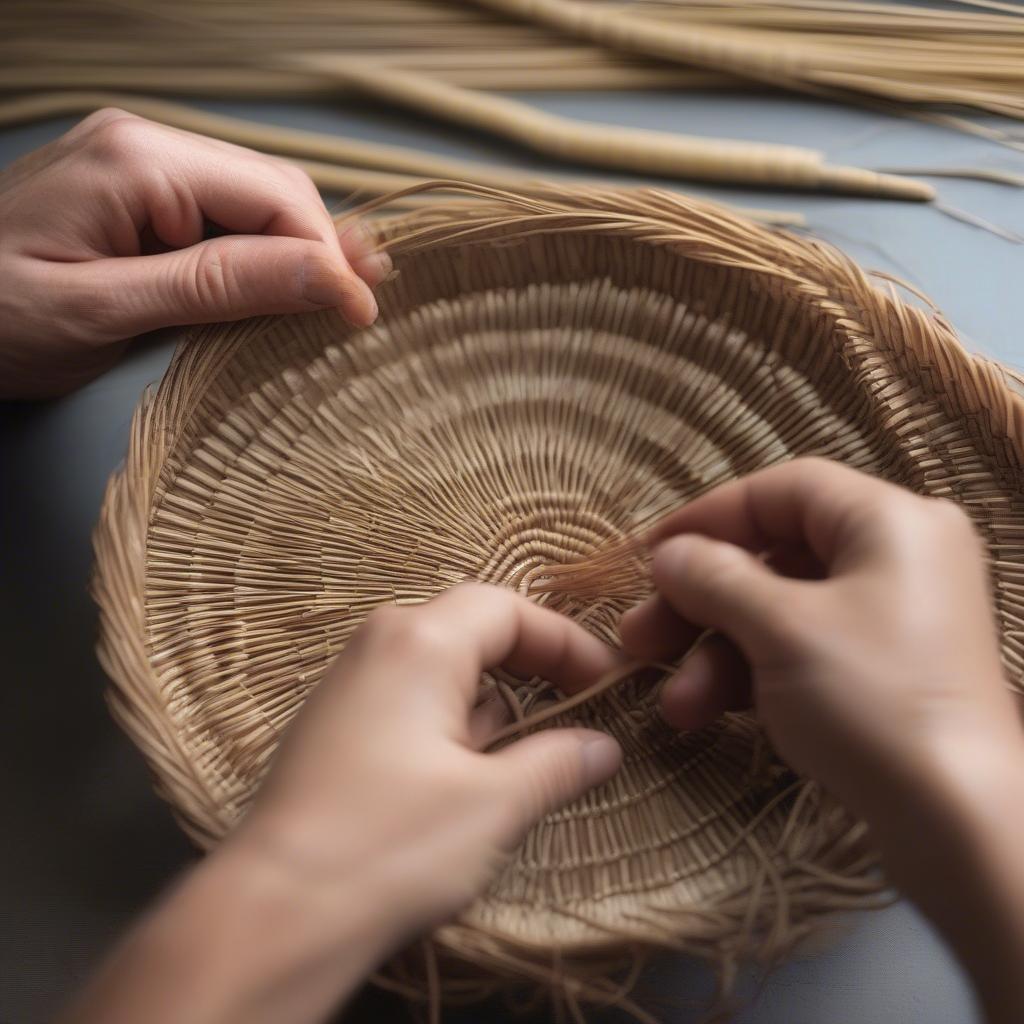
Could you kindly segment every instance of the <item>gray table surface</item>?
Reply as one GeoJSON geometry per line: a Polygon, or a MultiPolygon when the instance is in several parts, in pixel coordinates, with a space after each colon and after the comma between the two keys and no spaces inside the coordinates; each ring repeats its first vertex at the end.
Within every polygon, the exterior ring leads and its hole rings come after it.
{"type": "MultiPolygon", "coordinates": [[[[158,380],[170,357],[175,331],[139,341],[117,368],[81,391],[58,402],[0,407],[0,530],[3,558],[0,625],[5,676],[0,692],[0,1024],[39,1024],[82,977],[114,936],[192,855],[165,808],[151,793],[143,762],[108,719],[101,699],[104,681],[92,651],[96,618],[86,590],[91,561],[90,536],[107,478],[124,454],[131,413],[145,384],[158,380]]],[[[971,348],[1024,367],[1024,249],[915,204],[770,192],[715,189],[693,185],[690,191],[739,203],[803,211],[815,233],[834,242],[868,266],[895,273],[934,298],[971,348]]],[[[827,941],[746,989],[747,1001],[733,1019],[740,1024],[964,1024],[978,1020],[969,989],[948,951],[909,905],[898,905],[841,922],[827,941]]],[[[968,165],[1022,169],[1020,154],[938,128],[814,102],[770,97],[601,94],[529,94],[528,101],[584,119],[814,146],[836,161],[865,166],[968,165]]],[[[508,146],[387,110],[348,102],[332,106],[209,102],[210,109],[525,166],[546,166],[508,146]]],[[[696,964],[671,959],[654,969],[644,985],[671,1024],[699,1020],[693,1001],[708,992],[708,978],[696,964]]],[[[973,182],[937,181],[946,202],[1024,233],[1024,201],[1014,188],[973,182]]],[[[58,120],[0,133],[0,165],[53,138],[73,122],[58,120]]],[[[407,1019],[396,1003],[371,994],[345,1015],[354,1022],[407,1019]]],[[[504,1020],[502,1009],[490,1007],[452,1016],[462,1022],[504,1020]]]]}

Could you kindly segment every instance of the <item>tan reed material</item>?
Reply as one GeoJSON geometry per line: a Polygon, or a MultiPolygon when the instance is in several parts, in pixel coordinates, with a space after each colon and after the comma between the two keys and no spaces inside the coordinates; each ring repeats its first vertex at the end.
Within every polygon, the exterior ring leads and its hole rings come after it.
{"type": "MultiPolygon", "coordinates": [[[[911,113],[916,103],[964,107],[1017,119],[1024,118],[1021,86],[1024,82],[1024,21],[1018,9],[1015,15],[925,10],[914,12],[905,5],[877,4],[856,12],[844,2],[819,2],[808,23],[798,13],[801,6],[773,3],[736,4],[733,0],[713,0],[708,4],[668,3],[655,9],[673,11],[670,20],[638,16],[633,9],[586,0],[474,0],[480,6],[505,16],[513,16],[622,53],[631,53],[719,72],[775,87],[848,101],[859,97],[887,103],[894,112],[911,113]],[[705,6],[723,17],[707,18],[705,6]],[[795,31],[785,29],[786,21],[801,26],[795,31]],[[848,34],[851,23],[864,35],[848,34]],[[938,21],[937,39],[928,24],[938,21]]],[[[971,122],[949,119],[948,123],[970,128],[971,122]]]]}
{"type": "MultiPolygon", "coordinates": [[[[377,195],[409,188],[429,179],[453,179],[491,186],[528,190],[536,176],[521,171],[436,155],[414,149],[256,122],[231,116],[212,113],[183,104],[132,94],[76,90],[29,94],[0,100],[0,127],[56,116],[89,113],[104,107],[116,107],[163,124],[286,157],[304,169],[322,190],[345,194],[377,195]]],[[[741,214],[769,224],[794,226],[804,223],[802,215],[787,211],[747,208],[736,208],[741,214]]]]}
{"type": "MultiPolygon", "coordinates": [[[[952,105],[1013,118],[1024,118],[1024,18],[987,10],[950,11],[830,0],[786,0],[609,3],[604,0],[480,0],[479,5],[409,0],[350,0],[340,5],[298,0],[283,7],[274,0],[142,0],[129,6],[114,0],[11,0],[0,12],[0,91],[118,89],[268,96],[329,95],[358,88],[429,113],[503,134],[546,154],[599,166],[717,181],[833,191],[926,201],[935,197],[932,186],[867,169],[827,166],[818,154],[794,147],[626,130],[563,118],[475,90],[539,88],[732,88],[744,83],[809,92],[845,102],[853,100],[960,129],[1018,148],[1023,144],[1011,130],[937,109],[952,105]]],[[[306,132],[300,148],[333,149],[331,137],[306,132]]],[[[366,174],[367,190],[402,186],[402,182],[366,174]]],[[[520,189],[496,170],[488,173],[487,184],[520,189]]],[[[352,182],[352,171],[321,171],[323,179],[352,182]]],[[[451,168],[417,173],[470,178],[472,173],[451,168]]],[[[322,157],[295,152],[297,159],[323,161],[322,157]]],[[[423,162],[444,162],[424,153],[423,162]]]]}
{"type": "MultiPolygon", "coordinates": [[[[108,88],[266,95],[322,94],[337,90],[328,81],[299,72],[267,67],[268,56],[326,51],[391,63],[469,88],[492,89],[723,88],[750,81],[749,59],[735,72],[692,66],[703,58],[717,58],[708,40],[725,40],[732,50],[798,54],[801,77],[818,76],[820,86],[880,95],[910,112],[908,101],[948,103],[1020,117],[1022,112],[1024,22],[1018,5],[978,4],[972,9],[829,0],[699,0],[616,3],[590,0],[580,8],[662,36],[692,38],[697,55],[672,50],[667,61],[652,62],[645,53],[628,53],[621,32],[597,44],[565,35],[565,25],[523,24],[524,2],[506,15],[460,3],[425,0],[351,0],[327,5],[316,0],[250,0],[244,5],[222,0],[137,0],[130,5],[112,0],[8,0],[0,11],[0,88],[108,88]]],[[[771,87],[800,87],[772,79],[771,87]]]]}
{"type": "Polygon", "coordinates": [[[375,97],[452,122],[501,136],[557,159],[657,176],[840,192],[928,202],[935,198],[934,189],[924,183],[862,169],[824,164],[822,153],[801,147],[735,141],[585,122],[552,114],[520,102],[453,85],[387,65],[331,55],[305,55],[299,65],[335,74],[338,79],[375,97]]]}
{"type": "MultiPolygon", "coordinates": [[[[112,680],[111,709],[148,759],[161,791],[192,838],[207,848],[237,824],[269,764],[279,737],[330,660],[373,606],[419,602],[460,580],[482,580],[527,591],[614,643],[618,613],[650,590],[644,559],[631,538],[668,509],[741,474],[807,453],[826,457],[963,505],[987,546],[1005,669],[1018,690],[1024,677],[1024,405],[1019,377],[963,349],[946,321],[822,243],[766,229],[716,206],[667,193],[572,189],[520,195],[466,185],[464,199],[386,221],[382,229],[400,274],[381,288],[382,319],[370,329],[350,329],[332,312],[202,328],[180,346],[162,384],[144,398],[134,419],[127,462],[109,485],[96,535],[95,594],[101,609],[100,657],[112,680]]],[[[579,722],[610,730],[627,752],[616,779],[536,826],[485,894],[456,921],[389,965],[380,982],[411,997],[471,999],[516,979],[549,988],[561,1008],[615,1002],[650,1020],[628,995],[646,951],[661,948],[697,953],[718,964],[727,983],[741,957],[779,958],[832,911],[876,902],[881,884],[865,830],[819,790],[776,761],[751,716],[737,713],[694,735],[675,735],[654,710],[658,669],[646,669],[552,715],[556,696],[545,683],[496,674],[481,682],[536,724],[579,722]]]]}

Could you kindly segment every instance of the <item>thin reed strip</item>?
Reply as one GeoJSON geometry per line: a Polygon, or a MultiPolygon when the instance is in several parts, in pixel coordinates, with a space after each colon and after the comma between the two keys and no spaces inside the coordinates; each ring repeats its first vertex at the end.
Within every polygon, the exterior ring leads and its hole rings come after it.
{"type": "Polygon", "coordinates": [[[590,686],[574,695],[555,702],[523,719],[515,721],[499,729],[489,737],[488,747],[493,749],[507,739],[525,734],[530,730],[569,713],[573,710],[596,700],[614,687],[630,679],[647,665],[639,661],[631,661],[607,673],[590,686]]]}
{"type": "MultiPolygon", "coordinates": [[[[157,122],[289,158],[309,174],[322,190],[347,194],[382,195],[429,184],[436,193],[439,181],[466,182],[500,188],[527,190],[540,185],[533,174],[430,154],[414,149],[251,121],[149,97],[107,92],[50,92],[0,100],[0,127],[44,118],[91,112],[104,107],[116,107],[157,122]]],[[[744,215],[768,224],[794,226],[804,223],[801,215],[790,211],[749,208],[737,208],[744,215]]]]}
{"type": "MultiPolygon", "coordinates": [[[[878,106],[1021,148],[1024,142],[1008,130],[934,108],[952,104],[1015,119],[1024,116],[1024,20],[989,4],[968,11],[923,10],[879,3],[793,3],[762,0],[745,6],[730,1],[610,3],[598,0],[481,0],[479,4],[357,0],[339,6],[300,0],[284,12],[268,0],[253,0],[243,18],[236,3],[151,0],[128,6],[110,0],[14,2],[0,11],[0,89],[68,88],[72,97],[100,86],[161,92],[204,89],[232,95],[329,96],[356,91],[501,135],[555,159],[646,174],[925,201],[936,198],[932,185],[875,170],[828,165],[818,153],[793,147],[637,131],[561,118],[482,90],[502,88],[734,87],[745,82],[878,106]]],[[[376,195],[412,184],[398,175],[469,180],[513,189],[525,188],[529,176],[509,170],[354,144],[316,134],[223,123],[212,134],[241,138],[304,162],[321,186],[376,195]],[[355,174],[353,165],[375,173],[355,174]]],[[[1015,241],[1017,235],[942,203],[940,211],[1015,241]]],[[[43,110],[85,101],[18,97],[10,102],[43,110]]],[[[996,181],[996,175],[968,168],[961,176],[996,181]]],[[[1017,184],[1008,171],[998,183],[1017,184]]]]}
{"type": "MultiPolygon", "coordinates": [[[[705,21],[688,5],[670,5],[674,16],[668,20],[638,16],[631,10],[583,0],[475,0],[483,8],[563,33],[567,37],[630,53],[734,75],[754,82],[849,102],[859,96],[904,112],[913,104],[953,105],[1020,119],[1024,116],[1024,102],[1021,98],[1022,54],[1021,20],[1010,16],[999,18],[1004,34],[994,38],[1003,54],[986,49],[972,54],[970,36],[957,38],[952,50],[909,35],[899,46],[887,38],[859,44],[843,33],[763,31],[739,17],[733,21],[705,21]]],[[[869,16],[896,35],[907,7],[887,7],[869,16]]],[[[996,16],[961,15],[960,22],[967,31],[996,16]]],[[[829,4],[826,10],[833,12],[842,5],[829,4]]]]}

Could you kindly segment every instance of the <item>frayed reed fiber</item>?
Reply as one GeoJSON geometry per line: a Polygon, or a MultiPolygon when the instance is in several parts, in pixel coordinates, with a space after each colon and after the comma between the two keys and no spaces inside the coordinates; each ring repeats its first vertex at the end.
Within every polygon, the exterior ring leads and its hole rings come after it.
{"type": "MultiPolygon", "coordinates": [[[[1015,688],[1024,680],[1024,405],[1021,380],[995,363],[967,354],[939,313],[912,303],[823,243],[769,230],[711,204],[669,194],[555,189],[524,195],[465,185],[462,202],[425,208],[382,223],[399,275],[381,288],[382,319],[371,328],[353,330],[329,312],[202,328],[181,345],[160,388],[145,397],[134,420],[127,462],[110,483],[97,530],[95,592],[101,611],[100,657],[112,680],[111,710],[148,758],[160,791],[200,846],[214,845],[243,815],[285,729],[327,664],[370,610],[381,603],[415,603],[467,578],[515,587],[565,612],[613,643],[618,613],[649,591],[645,557],[631,540],[660,514],[726,480],[793,457],[812,453],[959,503],[974,520],[988,551],[1004,664],[1015,688]]],[[[380,982],[415,999],[466,1001],[518,982],[542,987],[576,1020],[585,1005],[623,1005],[650,1020],[629,995],[646,952],[659,948],[705,956],[728,983],[743,957],[780,958],[832,911],[875,904],[883,886],[865,829],[810,782],[798,779],[772,755],[753,717],[736,713],[695,734],[675,735],[656,715],[656,665],[601,684],[586,701],[563,705],[547,683],[497,673],[481,682],[510,702],[517,730],[572,721],[609,730],[625,747],[625,765],[615,780],[537,825],[491,886],[465,913],[385,968],[380,982]]]]}

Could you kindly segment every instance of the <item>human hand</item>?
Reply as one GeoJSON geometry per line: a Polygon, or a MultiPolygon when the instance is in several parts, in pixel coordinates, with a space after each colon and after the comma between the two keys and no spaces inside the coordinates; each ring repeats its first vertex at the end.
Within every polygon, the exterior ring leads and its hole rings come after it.
{"type": "Polygon", "coordinates": [[[500,724],[504,706],[498,698],[473,710],[481,672],[500,665],[519,677],[543,676],[573,693],[620,663],[620,656],[565,617],[502,588],[465,583],[420,606],[377,608],[350,640],[289,729],[250,814],[234,841],[286,864],[300,886],[316,886],[329,906],[332,892],[347,893],[354,879],[359,889],[381,892],[382,920],[394,911],[393,928],[404,936],[451,917],[482,890],[507,853],[539,819],[612,776],[622,757],[617,743],[604,733],[578,728],[545,730],[489,754],[479,752],[500,724]]]}
{"type": "Polygon", "coordinates": [[[930,785],[937,772],[1007,746],[1020,747],[1021,734],[1014,704],[1004,682],[981,545],[966,515],[950,502],[931,500],[823,460],[796,460],[715,489],[664,519],[650,534],[656,595],[622,618],[623,645],[637,656],[661,660],[682,653],[707,626],[717,632],[699,645],[662,690],[661,705],[666,721],[680,728],[699,728],[726,710],[753,705],[780,755],[800,773],[816,778],[855,811],[876,824],[903,811],[905,799],[930,785]]]}
{"type": "Polygon", "coordinates": [[[481,670],[501,665],[518,676],[540,675],[574,691],[622,662],[620,656],[572,622],[505,589],[466,583],[416,608],[381,607],[358,629],[289,727],[252,808],[240,827],[190,873],[128,937],[61,1019],[64,1024],[174,1024],[185,1019],[196,1024],[312,1024],[323,1020],[386,955],[416,932],[451,917],[479,893],[509,850],[541,816],[576,798],[617,771],[622,754],[616,742],[602,733],[579,728],[544,730],[489,754],[479,752],[501,723],[498,703],[475,704],[481,670]]]}
{"type": "Polygon", "coordinates": [[[31,397],[63,393],[93,377],[114,362],[125,339],[164,326],[234,320],[256,315],[301,312],[336,307],[354,324],[373,322],[378,310],[371,290],[390,272],[390,262],[361,225],[351,224],[341,237],[307,174],[287,162],[237,146],[156,124],[114,108],[92,114],[63,136],[0,172],[0,397],[31,397]],[[209,224],[232,234],[203,240],[209,224]]]}
{"type": "Polygon", "coordinates": [[[661,691],[664,718],[681,728],[698,728],[728,709],[753,705],[776,749],[797,771],[816,779],[869,824],[891,878],[929,915],[967,967],[991,1024],[1024,1020],[1020,965],[1024,958],[1024,826],[1019,811],[1024,795],[1024,742],[1016,706],[1005,684],[981,545],[966,515],[951,503],[927,499],[829,462],[813,459],[789,462],[716,489],[665,518],[650,534],[656,595],[624,616],[620,627],[625,647],[643,658],[661,659],[682,653],[706,627],[717,631],[699,644],[661,691]]]}

